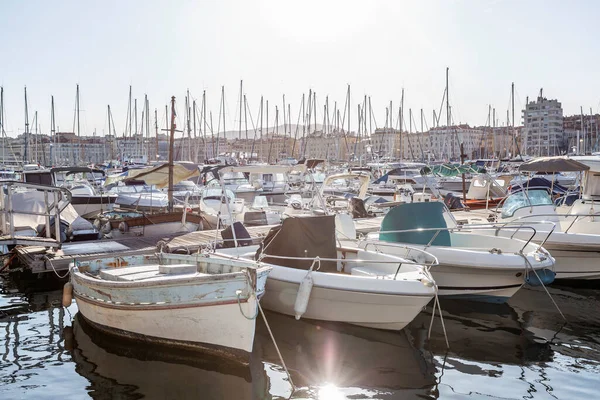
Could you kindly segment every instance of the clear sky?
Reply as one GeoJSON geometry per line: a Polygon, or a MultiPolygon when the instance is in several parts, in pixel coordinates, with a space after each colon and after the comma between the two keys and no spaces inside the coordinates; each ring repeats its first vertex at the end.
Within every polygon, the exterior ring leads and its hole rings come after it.
{"type": "Polygon", "coordinates": [[[124,130],[129,84],[141,105],[144,94],[148,93],[151,109],[159,109],[159,124],[164,125],[164,104],[175,94],[181,119],[186,88],[199,102],[205,89],[216,126],[221,86],[225,86],[227,130],[237,128],[239,85],[241,78],[255,120],[261,95],[271,103],[270,120],[274,119],[274,104],[281,106],[283,93],[292,105],[292,120],[296,120],[301,94],[316,90],[319,119],[326,94],[332,102],[344,103],[347,83],[352,87],[352,124],[356,127],[356,104],[369,94],[379,127],[384,125],[385,108],[392,100],[395,114],[400,103],[401,89],[405,89],[405,118],[408,125],[408,107],[418,114],[424,107],[429,126],[433,109],[439,109],[445,84],[445,68],[450,67],[450,98],[455,122],[484,125],[490,103],[504,124],[509,106],[511,81],[516,83],[515,113],[518,117],[527,97],[535,98],[543,86],[545,96],[561,100],[566,115],[579,112],[579,106],[599,112],[600,94],[599,65],[600,5],[599,1],[511,0],[368,1],[342,0],[238,0],[191,1],[175,0],[29,1],[0,0],[0,84],[5,88],[6,130],[14,137],[24,129],[23,87],[27,85],[31,120],[36,109],[44,132],[50,127],[50,95],[55,97],[57,122],[61,131],[72,131],[76,83],[80,83],[82,134],[107,131],[106,106],[110,103],[118,134],[124,130]]]}

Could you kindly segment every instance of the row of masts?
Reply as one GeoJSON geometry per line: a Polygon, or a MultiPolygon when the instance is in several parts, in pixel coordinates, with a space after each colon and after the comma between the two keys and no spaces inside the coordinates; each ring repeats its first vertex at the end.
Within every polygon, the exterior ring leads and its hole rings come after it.
{"type": "MultiPolygon", "coordinates": [[[[340,145],[346,147],[346,153],[358,160],[361,140],[370,138],[374,128],[378,131],[370,96],[364,95],[356,110],[357,127],[351,126],[351,92],[348,84],[344,106],[341,108],[335,101],[331,110],[328,95],[322,106],[322,119],[318,119],[317,93],[311,89],[306,97],[303,93],[295,125],[292,122],[291,106],[283,94],[281,103],[274,106],[274,115],[268,116],[272,107],[261,95],[256,122],[253,116],[243,85],[240,80],[238,125],[238,140],[252,141],[252,149],[248,158],[255,158],[271,162],[282,156],[305,157],[311,135],[320,134],[326,136],[338,133],[343,140],[340,145]],[[272,140],[267,150],[261,145],[255,150],[255,142],[268,139],[274,135],[278,136],[291,143],[291,154],[272,154],[272,140]],[[351,132],[356,138],[352,147],[347,137],[351,132]]],[[[224,85],[221,90],[216,136],[211,112],[206,111],[206,91],[203,91],[200,106],[188,90],[185,98],[184,127],[177,158],[196,162],[217,156],[226,134],[225,90],[224,85]]],[[[129,155],[148,161],[158,160],[159,151],[158,108],[151,112],[148,96],[145,95],[139,121],[138,100],[132,96],[132,88],[130,85],[125,129],[122,136],[134,142],[134,154],[129,155]],[[151,128],[152,113],[155,122],[151,128]]],[[[413,159],[427,159],[427,148],[432,149],[430,134],[428,147],[423,135],[413,136],[418,131],[412,108],[408,109],[408,123],[405,119],[404,92],[402,88],[401,100],[396,113],[391,100],[386,110],[386,119],[379,148],[368,147],[373,156],[397,156],[397,154],[383,154],[382,149],[387,134],[399,134],[399,155],[405,154],[401,134],[408,132],[407,141],[409,157],[413,159]]],[[[497,124],[496,109],[489,105],[486,127],[481,138],[481,158],[486,157],[484,144],[491,136],[493,157],[502,154],[497,150],[510,148],[511,154],[521,154],[515,134],[514,82],[511,89],[512,119],[507,109],[506,128],[512,143],[495,143],[497,124]]],[[[442,152],[454,159],[458,156],[458,145],[461,141],[454,127],[448,84],[450,78],[446,69],[446,85],[439,111],[433,110],[431,128],[441,128],[440,119],[445,104],[446,126],[450,132],[445,132],[442,152]]],[[[35,160],[39,152],[41,129],[36,111],[30,124],[27,90],[25,86],[25,121],[23,163],[38,162],[56,164],[56,159],[50,151],[50,160],[35,160]],[[33,157],[29,146],[33,146],[33,157]]],[[[85,146],[81,146],[80,97],[79,87],[77,83],[73,129],[77,139],[77,150],[68,161],[73,164],[83,163],[86,158],[85,146]]],[[[111,160],[125,155],[116,153],[112,142],[118,137],[110,105],[107,105],[108,139],[111,160]]],[[[54,97],[51,95],[51,113],[50,124],[51,142],[56,152],[61,146],[56,123],[54,97]]],[[[4,92],[0,87],[0,127],[3,140],[7,138],[5,129],[4,92]]],[[[420,112],[420,133],[429,130],[423,108],[420,112]]],[[[336,150],[328,144],[327,153],[334,155],[336,150]]],[[[7,146],[2,146],[2,156],[5,161],[7,146]]],[[[165,121],[167,124],[168,104],[165,108],[165,121]]]]}

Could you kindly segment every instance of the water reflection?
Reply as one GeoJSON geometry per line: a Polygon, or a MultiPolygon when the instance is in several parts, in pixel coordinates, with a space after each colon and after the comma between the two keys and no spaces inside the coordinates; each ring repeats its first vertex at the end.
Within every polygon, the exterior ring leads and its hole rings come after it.
{"type": "MultiPolygon", "coordinates": [[[[316,396],[320,393],[337,393],[336,388],[348,388],[337,390],[345,396],[359,396],[356,398],[402,398],[429,397],[433,396],[432,388],[435,384],[435,372],[432,362],[423,356],[422,352],[413,347],[404,331],[398,332],[384,331],[341,324],[304,320],[297,321],[293,318],[275,313],[267,313],[267,318],[275,336],[280,350],[296,386],[303,388],[297,395],[301,397],[304,390],[316,396]]],[[[257,335],[253,352],[268,363],[280,364],[274,345],[270,341],[264,322],[259,321],[257,327],[257,335]]]]}
{"type": "MultiPolygon", "coordinates": [[[[451,349],[446,349],[440,322],[436,317],[431,340],[426,339],[432,310],[430,306],[402,332],[390,332],[339,324],[300,320],[273,313],[266,314],[293,379],[299,389],[291,398],[329,399],[498,398],[595,398],[600,364],[600,291],[589,288],[554,287],[549,291],[567,319],[566,325],[543,289],[520,290],[507,304],[499,305],[441,300],[451,349]]],[[[251,367],[240,368],[205,356],[166,348],[142,346],[95,331],[78,317],[75,303],[68,309],[61,308],[61,291],[24,295],[10,284],[0,283],[0,398],[136,398],[280,399],[290,397],[290,387],[278,356],[263,321],[259,317],[251,367]]]]}
{"type": "Polygon", "coordinates": [[[203,354],[160,346],[141,344],[107,335],[94,329],[78,313],[73,322],[72,333],[74,340],[72,355],[78,373],[90,381],[89,391],[92,398],[120,397],[124,399],[143,398],[197,398],[220,399],[268,399],[272,397],[268,394],[269,383],[260,360],[253,359],[249,366],[243,366],[203,354]]]}

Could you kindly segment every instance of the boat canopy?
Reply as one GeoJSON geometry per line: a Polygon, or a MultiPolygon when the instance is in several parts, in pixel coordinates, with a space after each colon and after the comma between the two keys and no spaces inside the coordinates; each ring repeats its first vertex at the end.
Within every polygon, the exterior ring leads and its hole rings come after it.
{"type": "Polygon", "coordinates": [[[379,236],[379,240],[388,242],[424,245],[431,244],[437,246],[451,246],[450,235],[444,215],[445,208],[442,202],[418,202],[404,204],[394,207],[387,213],[382,222],[379,236]],[[419,231],[419,229],[430,229],[433,228],[439,228],[443,229],[439,231],[433,230],[427,230],[419,231]]]}
{"type": "Polygon", "coordinates": [[[519,171],[524,172],[535,172],[542,171],[550,173],[563,172],[573,172],[586,171],[590,169],[590,167],[580,162],[565,156],[558,156],[554,157],[542,157],[520,164],[519,171]]]}
{"type": "MultiPolygon", "coordinates": [[[[169,164],[165,163],[156,167],[137,169],[131,169],[120,174],[108,176],[104,184],[106,186],[121,181],[126,182],[130,180],[142,180],[150,185],[154,185],[158,188],[163,188],[168,186],[169,180],[169,164]]],[[[199,175],[199,170],[195,165],[175,164],[173,167],[173,183],[175,184],[199,175]]]]}
{"type": "MultiPolygon", "coordinates": [[[[291,217],[284,219],[282,225],[272,228],[263,241],[256,253],[257,260],[263,254],[262,261],[273,264],[293,268],[308,270],[313,263],[312,259],[301,260],[290,258],[279,258],[283,257],[313,258],[318,256],[324,258],[337,259],[337,253],[335,229],[335,216],[318,216],[314,217],[291,217]]],[[[337,263],[333,261],[321,261],[319,272],[337,272],[337,263]]],[[[313,270],[317,270],[317,264],[313,270]]]]}
{"type": "Polygon", "coordinates": [[[424,167],[420,170],[421,175],[432,175],[444,177],[449,177],[458,176],[464,174],[477,174],[486,172],[485,168],[480,167],[476,165],[456,164],[439,164],[441,165],[436,165],[424,167]]]}

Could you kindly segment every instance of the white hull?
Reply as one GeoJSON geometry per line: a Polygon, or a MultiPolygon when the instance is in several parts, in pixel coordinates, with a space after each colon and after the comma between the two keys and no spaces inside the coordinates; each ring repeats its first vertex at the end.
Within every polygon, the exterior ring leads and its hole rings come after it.
{"type": "MultiPolygon", "coordinates": [[[[394,330],[400,330],[410,323],[430,300],[432,296],[422,296],[395,294],[372,293],[320,287],[315,284],[312,289],[306,313],[301,317],[318,320],[344,322],[356,325],[381,329],[394,330]]],[[[294,315],[294,304],[298,293],[299,283],[280,280],[270,276],[267,281],[266,291],[261,303],[264,308],[288,315],[294,315]]],[[[274,267],[274,272],[279,267],[274,267]]]]}
{"type": "Polygon", "coordinates": [[[556,279],[578,279],[587,280],[600,279],[600,251],[592,251],[584,249],[574,250],[557,250],[563,246],[558,246],[554,249],[552,245],[547,243],[545,246],[547,250],[551,252],[556,261],[555,267],[556,279]]]}
{"type": "Polygon", "coordinates": [[[84,218],[93,218],[100,214],[104,212],[109,211],[113,208],[113,204],[108,204],[72,204],[78,215],[84,218]]]}
{"type": "MultiPolygon", "coordinates": [[[[489,302],[501,303],[506,301],[520,289],[524,283],[526,264],[522,256],[509,252],[503,245],[508,239],[495,237],[489,246],[490,250],[495,245],[506,250],[500,254],[493,254],[488,251],[438,246],[431,246],[409,245],[414,247],[423,249],[436,256],[440,263],[431,267],[430,271],[438,287],[440,296],[449,296],[489,302]]],[[[377,249],[385,253],[401,257],[409,257],[406,248],[389,243],[374,241],[357,242],[359,247],[372,250],[377,249]]],[[[534,269],[547,268],[552,268],[553,260],[549,259],[538,261],[530,254],[526,255],[534,269]]],[[[477,239],[477,235],[471,236],[473,244],[477,239]]],[[[478,236],[480,241],[483,236],[478,236]]]]}
{"type": "MultiPolygon", "coordinates": [[[[137,306],[111,306],[103,305],[81,296],[76,296],[77,304],[80,312],[90,321],[105,328],[111,328],[114,333],[135,337],[139,335],[148,340],[157,342],[168,341],[186,347],[206,347],[218,351],[228,348],[251,352],[254,338],[254,329],[255,321],[244,318],[240,313],[240,309],[237,303],[177,308],[166,307],[162,309],[150,309],[141,305],[137,306]]],[[[255,300],[251,297],[250,301],[240,304],[245,314],[251,316],[255,314],[257,305],[255,300]]]]}

